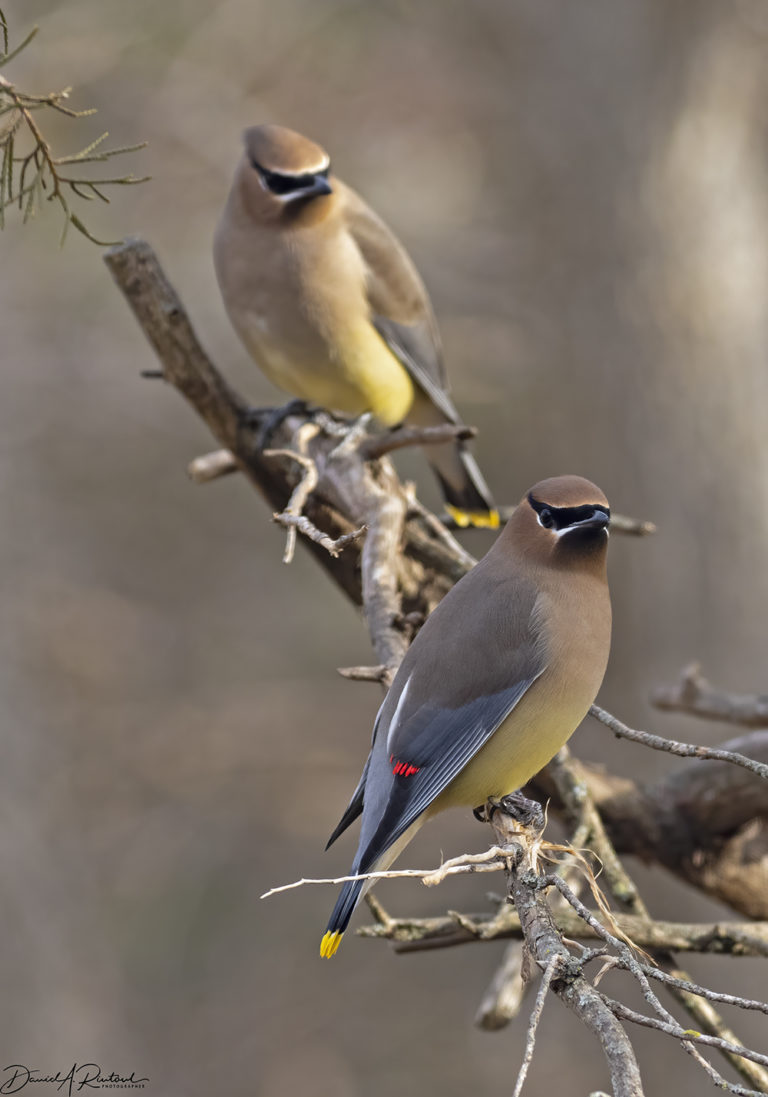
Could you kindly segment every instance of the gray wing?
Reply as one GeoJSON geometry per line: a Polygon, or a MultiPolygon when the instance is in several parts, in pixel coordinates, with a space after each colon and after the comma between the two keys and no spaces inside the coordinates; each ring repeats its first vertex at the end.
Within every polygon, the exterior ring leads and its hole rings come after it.
{"type": "Polygon", "coordinates": [[[492,553],[464,578],[433,612],[405,658],[381,710],[364,788],[365,804],[360,849],[360,864],[372,864],[449,785],[486,743],[547,666],[547,654],[535,612],[536,590],[515,575],[498,575],[492,553]]]}
{"type": "Polygon", "coordinates": [[[456,423],[461,421],[457,411],[450,398],[437,325],[426,289],[416,269],[404,248],[382,220],[349,187],[344,187],[345,205],[348,228],[366,263],[367,273],[366,284],[372,324],[421,389],[449,421],[456,423]]]}
{"type": "Polygon", "coordinates": [[[489,697],[480,698],[454,711],[426,705],[410,723],[407,747],[398,753],[394,749],[390,756],[394,763],[392,775],[395,783],[400,782],[401,786],[390,798],[382,822],[388,834],[387,846],[392,844],[431,803],[441,794],[488,740],[511,712],[541,671],[534,675],[519,681],[509,688],[489,697]],[[398,763],[403,767],[397,772],[398,763]]]}

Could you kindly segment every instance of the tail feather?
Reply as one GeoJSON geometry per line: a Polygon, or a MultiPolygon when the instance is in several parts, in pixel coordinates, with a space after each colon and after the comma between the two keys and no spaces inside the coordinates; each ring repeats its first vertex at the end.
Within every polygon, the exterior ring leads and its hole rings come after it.
{"type": "MultiPolygon", "coordinates": [[[[344,884],[337,900],[321,942],[320,956],[329,958],[335,954],[354,911],[360,900],[375,882],[369,878],[350,881],[344,884]]],[[[356,857],[350,875],[382,871],[388,869],[419,829],[425,820],[424,812],[414,820],[400,836],[377,855],[378,845],[374,834],[374,850],[369,847],[356,857]]]]}
{"type": "Polygon", "coordinates": [[[490,491],[474,458],[462,442],[427,447],[425,452],[440,483],[448,511],[461,528],[469,525],[492,528],[499,528],[499,513],[490,491]]]}
{"type": "Polygon", "coordinates": [[[332,957],[336,952],[356,906],[361,896],[365,881],[358,880],[348,882],[343,886],[328,923],[326,931],[321,941],[320,952],[321,957],[328,958],[332,957]]]}

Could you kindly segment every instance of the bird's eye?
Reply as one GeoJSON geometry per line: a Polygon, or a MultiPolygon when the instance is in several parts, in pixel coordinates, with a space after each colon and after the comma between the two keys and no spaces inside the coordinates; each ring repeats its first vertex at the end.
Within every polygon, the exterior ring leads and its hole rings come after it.
{"type": "Polygon", "coordinates": [[[303,176],[298,177],[294,176],[287,176],[272,172],[262,169],[262,174],[265,182],[269,190],[278,195],[284,195],[303,188],[307,185],[308,179],[311,183],[311,177],[303,176]]]}
{"type": "Polygon", "coordinates": [[[539,512],[538,516],[540,524],[545,528],[552,528],[555,524],[555,519],[550,509],[544,507],[539,512]]]}

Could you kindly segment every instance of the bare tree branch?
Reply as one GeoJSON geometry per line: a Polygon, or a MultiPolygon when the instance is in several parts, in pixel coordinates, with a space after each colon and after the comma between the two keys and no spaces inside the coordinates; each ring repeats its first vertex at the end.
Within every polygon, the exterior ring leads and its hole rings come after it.
{"type": "MultiPolygon", "coordinates": [[[[756,1011],[768,1014],[768,1003],[725,993],[714,991],[694,983],[688,978],[679,978],[650,965],[641,965],[646,975],[663,983],[683,990],[688,994],[694,994],[708,1000],[730,1005],[750,1011],[756,1011]]],[[[617,958],[617,966],[621,966],[622,961],[617,958]]]]}
{"type": "Polygon", "coordinates": [[[552,990],[581,1020],[598,1039],[609,1069],[614,1097],[642,1097],[643,1092],[640,1074],[633,1048],[625,1031],[598,991],[586,979],[580,962],[573,957],[563,942],[539,884],[536,869],[536,843],[527,835],[522,836],[510,816],[502,811],[495,811],[490,819],[498,844],[516,852],[508,874],[509,893],[519,917],[526,943],[534,961],[546,972],[556,960],[558,974],[550,971],[552,990]]]}
{"type": "Polygon", "coordinates": [[[734,1045],[722,1038],[684,1029],[679,1025],[653,1018],[637,1012],[618,1001],[606,999],[615,1015],[620,1018],[630,1020],[640,1025],[658,1030],[676,1039],[684,1041],[688,1040],[737,1054],[746,1059],[763,1066],[768,1066],[768,1056],[745,1047],[734,1045]]]}
{"type": "Polygon", "coordinates": [[[749,694],[737,695],[714,690],[708,681],[702,676],[699,663],[691,663],[682,672],[676,686],[655,689],[651,697],[652,703],[661,710],[681,712],[707,719],[715,720],[753,728],[768,728],[768,695],[749,694]]]}
{"type": "Polygon", "coordinates": [[[749,770],[768,781],[768,765],[747,757],[740,753],[667,739],[648,732],[632,729],[599,706],[594,704],[590,707],[590,715],[606,726],[617,736],[659,750],[668,752],[683,757],[692,757],[729,762],[749,770]]]}
{"type": "MultiPolygon", "coordinates": [[[[636,887],[616,853],[587,786],[580,778],[566,746],[552,761],[548,768],[574,824],[578,824],[586,831],[588,844],[600,860],[612,896],[627,912],[650,920],[650,914],[636,887]]],[[[729,1049],[743,1046],[736,1034],[730,1029],[711,1003],[714,999],[704,1000],[691,993],[689,975],[679,967],[671,950],[654,950],[653,957],[656,963],[670,974],[669,992],[686,1009],[698,1028],[724,1042],[719,1046],[733,1067],[751,1084],[768,1090],[768,1072],[729,1049]]]]}
{"type": "Polygon", "coordinates": [[[487,990],[483,996],[475,1016],[474,1022],[476,1026],[486,1031],[496,1031],[504,1027],[519,1014],[523,999],[527,986],[522,977],[524,957],[524,947],[522,941],[512,941],[506,948],[502,959],[487,990]]]}
{"type": "MultiPolygon", "coordinates": [[[[377,561],[389,568],[396,554],[396,591],[391,589],[384,599],[369,581],[367,588],[373,602],[368,608],[369,620],[383,627],[383,636],[373,641],[383,649],[382,661],[391,666],[404,649],[402,636],[391,625],[387,614],[418,612],[425,617],[467,567],[456,560],[419,514],[407,512],[411,502],[387,458],[365,463],[355,447],[364,440],[364,433],[339,446],[338,434],[325,428],[331,417],[322,419],[323,429],[307,444],[307,456],[316,463],[319,483],[304,505],[304,515],[316,529],[325,531],[333,542],[367,524],[369,532],[363,554],[356,544],[335,559],[320,545],[307,543],[317,560],[353,601],[360,605],[366,596],[360,572],[375,573],[377,561]]],[[[216,370],[197,339],[182,304],[147,243],[131,239],[106,253],[105,261],[161,361],[164,378],[190,402],[223,448],[230,452],[239,469],[268,500],[273,511],[282,511],[297,481],[296,463],[271,461],[257,446],[258,433],[267,415],[254,413],[216,370]]],[[[307,419],[290,413],[274,432],[274,448],[289,448],[294,434],[307,419]]]]}
{"type": "MultiPolygon", "coordinates": [[[[632,853],[647,861],[657,862],[696,887],[754,919],[768,919],[768,799],[762,778],[746,769],[724,762],[683,761],[661,780],[644,784],[606,773],[604,769],[574,760],[573,765],[590,792],[616,851],[620,854],[632,853]]],[[[768,731],[752,732],[722,745],[724,749],[744,754],[763,762],[768,761],[768,731]]],[[[554,810],[563,810],[562,800],[547,768],[534,779],[528,790],[538,797],[549,799],[554,810]]]]}
{"type": "MultiPolygon", "coordinates": [[[[768,922],[681,923],[664,920],[649,920],[636,916],[614,912],[613,916],[620,930],[638,946],[646,950],[660,949],[704,954],[759,957],[768,958],[768,922]]],[[[512,938],[520,939],[522,933],[519,919],[512,910],[505,911],[505,917],[473,914],[459,917],[455,912],[429,918],[389,918],[388,924],[359,927],[359,936],[393,940],[396,952],[409,952],[462,945],[475,941],[487,941],[512,938]]],[[[557,910],[554,915],[557,927],[565,937],[592,941],[598,935],[569,910],[557,910]]],[[[591,911],[593,918],[599,919],[600,911],[591,911]]]]}
{"type": "MultiPolygon", "coordinates": [[[[616,952],[624,967],[634,976],[644,997],[660,1019],[649,1018],[628,1009],[622,1004],[605,998],[617,1017],[631,1019],[676,1036],[681,1040],[684,1048],[711,1076],[716,1073],[693,1045],[700,1044],[714,1047],[726,1054],[728,1058],[751,1083],[760,1086],[756,1093],[768,1093],[768,1073],[763,1068],[768,1066],[768,1056],[747,1048],[742,1044],[718,1034],[701,1033],[691,1029],[683,1029],[676,1020],[663,1006],[653,991],[644,970],[644,966],[637,960],[628,946],[609,931],[593,916],[570,889],[563,879],[555,874],[550,874],[540,880],[541,886],[554,886],[574,909],[616,952]]],[[[716,1014],[715,1027],[719,1030],[725,1027],[716,1014]]]]}

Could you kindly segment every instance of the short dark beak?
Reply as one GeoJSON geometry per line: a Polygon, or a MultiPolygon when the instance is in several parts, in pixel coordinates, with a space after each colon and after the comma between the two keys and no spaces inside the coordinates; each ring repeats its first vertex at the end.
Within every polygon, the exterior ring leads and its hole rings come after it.
{"type": "Polygon", "coordinates": [[[598,530],[607,528],[610,521],[610,513],[600,508],[595,508],[592,516],[573,524],[572,529],[591,529],[598,530]]]}
{"type": "Polygon", "coordinates": [[[312,184],[302,189],[297,193],[297,197],[304,198],[329,195],[333,193],[333,189],[327,178],[323,175],[318,175],[314,177],[312,184]]]}

